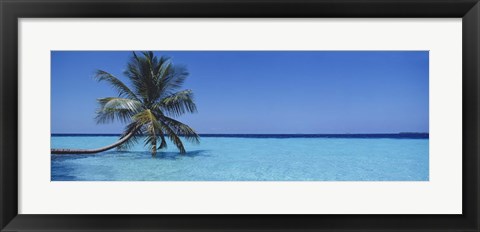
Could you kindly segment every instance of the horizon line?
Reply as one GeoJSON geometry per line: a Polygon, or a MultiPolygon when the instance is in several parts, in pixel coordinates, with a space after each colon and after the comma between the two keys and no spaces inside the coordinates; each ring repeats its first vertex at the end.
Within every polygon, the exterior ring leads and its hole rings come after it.
{"type": "MultiPolygon", "coordinates": [[[[198,133],[198,135],[383,135],[404,134],[429,134],[429,132],[382,132],[380,133],[198,133]]],[[[51,135],[120,135],[123,133],[73,133],[70,132],[66,133],[51,133],[51,135]]]]}

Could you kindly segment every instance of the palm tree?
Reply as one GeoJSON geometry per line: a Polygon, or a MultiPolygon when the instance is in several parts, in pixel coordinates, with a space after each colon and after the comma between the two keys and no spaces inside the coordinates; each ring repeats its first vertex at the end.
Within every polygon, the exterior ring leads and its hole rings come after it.
{"type": "Polygon", "coordinates": [[[199,143],[199,137],[193,129],[173,118],[188,113],[196,113],[196,107],[191,90],[180,90],[189,73],[185,67],[172,64],[171,60],[163,56],[159,58],[154,56],[153,52],[142,52],[143,56],[139,56],[133,51],[133,55],[127,65],[127,69],[124,73],[131,83],[131,88],[113,75],[103,70],[98,70],[95,76],[96,80],[106,82],[116,89],[118,96],[98,99],[99,107],[96,118],[97,123],[107,123],[117,120],[127,124],[123,133],[118,141],[111,145],[97,149],[87,150],[61,149],[52,149],[52,153],[56,154],[75,153],[96,153],[114,148],[127,149],[143,138],[145,145],[149,147],[152,156],[156,155],[157,150],[167,147],[166,138],[168,137],[183,155],[186,151],[180,137],[182,136],[190,142],[199,143]]]}

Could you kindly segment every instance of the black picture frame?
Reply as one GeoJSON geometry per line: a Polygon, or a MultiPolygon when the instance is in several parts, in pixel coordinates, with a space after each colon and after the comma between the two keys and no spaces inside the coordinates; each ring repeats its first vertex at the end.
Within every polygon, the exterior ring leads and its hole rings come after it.
{"type": "Polygon", "coordinates": [[[479,113],[480,19],[480,5],[477,0],[285,0],[261,0],[257,1],[245,0],[121,0],[117,1],[95,0],[0,0],[1,24],[0,63],[1,108],[0,117],[0,163],[1,167],[0,218],[1,231],[476,231],[480,231],[479,210],[479,113]],[[230,17],[287,17],[318,17],[421,18],[462,18],[463,74],[462,80],[463,134],[463,143],[462,200],[463,214],[459,215],[255,215],[30,215],[18,214],[18,101],[18,18],[59,18],[129,18],[158,17],[213,17],[217,18],[230,17]]]}

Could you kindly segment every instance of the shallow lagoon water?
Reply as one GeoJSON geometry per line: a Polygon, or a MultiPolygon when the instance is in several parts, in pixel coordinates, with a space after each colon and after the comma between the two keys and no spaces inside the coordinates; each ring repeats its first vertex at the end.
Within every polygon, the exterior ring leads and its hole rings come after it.
{"type": "MultiPolygon", "coordinates": [[[[230,136],[228,137],[201,137],[201,143],[196,145],[185,142],[187,154],[183,155],[179,154],[174,145],[169,142],[167,149],[159,153],[153,158],[141,142],[128,151],[119,151],[113,150],[91,155],[51,155],[51,181],[58,181],[429,181],[429,138],[401,138],[297,137],[240,137],[230,136]]],[[[119,136],[51,136],[51,146],[57,148],[95,148],[109,144],[117,140],[119,136]]]]}

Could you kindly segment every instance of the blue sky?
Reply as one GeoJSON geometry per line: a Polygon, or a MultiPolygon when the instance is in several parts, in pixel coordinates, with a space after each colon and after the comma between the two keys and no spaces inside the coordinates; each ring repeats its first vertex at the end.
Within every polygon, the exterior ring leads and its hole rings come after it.
{"type": "MultiPolygon", "coordinates": [[[[374,133],[429,132],[429,55],[427,51],[167,51],[158,51],[154,54],[169,56],[175,64],[187,65],[190,75],[184,87],[193,90],[198,110],[196,114],[181,116],[180,120],[194,128],[198,133],[252,133],[256,134],[289,133],[319,134],[332,133],[374,133]]],[[[95,70],[100,69],[111,73],[128,83],[122,74],[132,51],[51,51],[51,133],[121,133],[124,127],[120,122],[97,125],[94,119],[97,106],[96,99],[118,95],[106,82],[96,82],[93,77],[95,70]]]]}

